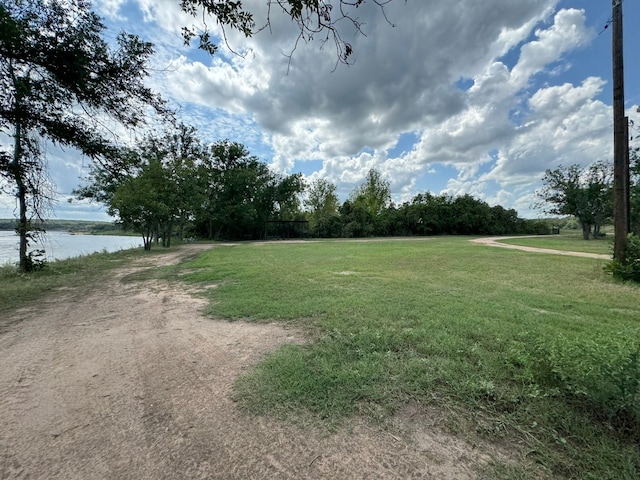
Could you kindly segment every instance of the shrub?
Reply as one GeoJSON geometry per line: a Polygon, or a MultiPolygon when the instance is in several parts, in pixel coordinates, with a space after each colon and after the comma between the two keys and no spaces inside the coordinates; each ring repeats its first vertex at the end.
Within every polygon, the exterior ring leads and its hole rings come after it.
{"type": "Polygon", "coordinates": [[[624,263],[614,259],[604,269],[615,276],[614,277],[627,281],[629,280],[640,283],[640,236],[629,234],[627,244],[624,263]]]}
{"type": "Polygon", "coordinates": [[[611,424],[616,429],[640,438],[640,346],[630,339],[637,338],[637,334],[629,332],[622,332],[617,336],[598,340],[583,338],[571,338],[566,336],[544,337],[531,335],[518,345],[513,352],[518,364],[522,366],[525,379],[540,388],[544,395],[564,397],[573,406],[611,424]]]}
{"type": "Polygon", "coordinates": [[[527,219],[529,220],[525,220],[524,229],[523,233],[535,235],[547,235],[551,234],[551,227],[549,223],[544,220],[527,219]]]}

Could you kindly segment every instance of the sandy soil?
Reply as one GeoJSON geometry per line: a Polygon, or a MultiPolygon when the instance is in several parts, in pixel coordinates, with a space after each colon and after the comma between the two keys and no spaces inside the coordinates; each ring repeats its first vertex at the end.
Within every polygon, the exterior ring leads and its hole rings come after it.
{"type": "MultiPolygon", "coordinates": [[[[286,342],[304,342],[302,333],[276,324],[261,325],[213,320],[200,315],[203,302],[178,286],[155,282],[123,283],[121,278],[145,265],[132,265],[95,286],[60,291],[37,306],[27,307],[1,320],[0,344],[0,479],[256,479],[260,478],[295,479],[379,478],[384,479],[477,479],[477,468],[496,458],[504,460],[504,453],[489,445],[472,444],[447,434],[438,425],[442,417],[437,413],[408,407],[382,429],[357,419],[335,433],[308,428],[304,429],[266,417],[256,417],[239,410],[229,397],[234,380],[264,356],[286,342]]],[[[185,256],[194,254],[203,246],[190,245],[154,258],[157,262],[178,262],[185,256]]]]}

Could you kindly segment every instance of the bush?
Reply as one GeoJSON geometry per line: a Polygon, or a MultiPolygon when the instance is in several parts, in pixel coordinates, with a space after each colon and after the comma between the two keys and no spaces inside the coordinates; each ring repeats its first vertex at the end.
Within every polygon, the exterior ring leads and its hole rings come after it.
{"type": "Polygon", "coordinates": [[[524,229],[524,233],[532,235],[547,235],[551,234],[551,225],[547,221],[543,220],[527,219],[529,220],[525,220],[524,229]]]}
{"type": "Polygon", "coordinates": [[[618,260],[614,260],[605,267],[605,270],[614,275],[615,277],[625,281],[632,281],[640,283],[640,236],[629,234],[628,236],[627,247],[625,254],[625,258],[624,262],[619,262],[618,260]]]}
{"type": "Polygon", "coordinates": [[[623,332],[616,336],[597,340],[582,338],[571,338],[566,336],[544,337],[529,335],[514,351],[517,363],[523,367],[523,375],[526,381],[538,386],[546,396],[561,396],[578,409],[588,412],[594,417],[607,422],[615,429],[640,439],[640,346],[630,339],[637,338],[637,333],[623,332]]]}
{"type": "Polygon", "coordinates": [[[46,254],[45,250],[40,249],[36,249],[28,253],[26,259],[26,271],[30,272],[37,271],[45,269],[48,265],[46,258],[46,254]]]}

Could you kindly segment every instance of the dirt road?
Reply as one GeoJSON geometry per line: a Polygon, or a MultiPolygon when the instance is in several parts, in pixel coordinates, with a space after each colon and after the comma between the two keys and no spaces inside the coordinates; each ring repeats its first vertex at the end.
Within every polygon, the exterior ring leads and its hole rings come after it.
{"type": "Polygon", "coordinates": [[[471,242],[491,246],[536,253],[540,253],[588,258],[593,258],[607,260],[611,259],[610,255],[583,252],[579,252],[562,250],[543,248],[525,246],[502,243],[501,240],[519,238],[538,237],[536,236],[506,236],[502,237],[490,237],[473,239],[471,242]]]}
{"type": "MultiPolygon", "coordinates": [[[[122,278],[143,265],[117,271],[98,285],[78,291],[64,289],[37,306],[25,308],[0,321],[9,326],[0,337],[0,477],[4,479],[260,479],[415,478],[476,479],[476,468],[500,453],[488,446],[472,445],[448,435],[438,428],[439,415],[407,408],[383,429],[355,420],[337,433],[300,428],[265,417],[251,416],[238,409],[229,396],[235,378],[283,343],[305,341],[301,333],[276,324],[262,325],[212,320],[199,314],[204,303],[179,287],[157,282],[123,283],[122,278]]],[[[178,262],[186,255],[193,255],[202,246],[190,245],[153,259],[164,262],[178,262]]]]}

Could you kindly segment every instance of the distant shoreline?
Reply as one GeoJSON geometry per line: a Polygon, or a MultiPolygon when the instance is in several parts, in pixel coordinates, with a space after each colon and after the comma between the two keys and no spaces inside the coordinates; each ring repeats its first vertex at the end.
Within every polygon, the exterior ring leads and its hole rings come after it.
{"type": "MultiPolygon", "coordinates": [[[[63,232],[72,234],[134,236],[138,235],[132,232],[123,230],[122,227],[113,222],[81,220],[73,220],[56,219],[43,222],[34,222],[35,226],[42,228],[46,231],[51,232],[63,232]]],[[[15,231],[16,219],[6,219],[0,219],[0,230],[11,231],[15,231]]]]}

